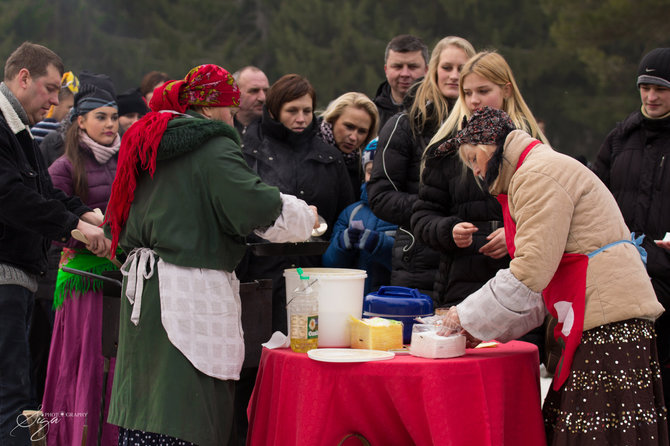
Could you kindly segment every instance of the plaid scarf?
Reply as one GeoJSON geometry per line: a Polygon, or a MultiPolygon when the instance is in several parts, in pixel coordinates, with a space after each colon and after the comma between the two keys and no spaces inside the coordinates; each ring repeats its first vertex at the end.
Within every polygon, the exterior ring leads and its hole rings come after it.
{"type": "MultiPolygon", "coordinates": [[[[334,137],[333,128],[332,124],[324,120],[323,119],[317,130],[317,135],[325,142],[337,148],[336,142],[334,137]]],[[[341,152],[346,166],[350,166],[358,163],[360,154],[360,148],[350,153],[341,152]]]]}

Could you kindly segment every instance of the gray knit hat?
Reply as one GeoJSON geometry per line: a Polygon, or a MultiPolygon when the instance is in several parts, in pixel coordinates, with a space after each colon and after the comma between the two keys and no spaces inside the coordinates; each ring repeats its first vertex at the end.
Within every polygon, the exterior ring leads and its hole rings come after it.
{"type": "Polygon", "coordinates": [[[638,70],[637,87],[641,84],[652,84],[670,88],[670,48],[656,48],[645,55],[640,63],[638,70]]]}

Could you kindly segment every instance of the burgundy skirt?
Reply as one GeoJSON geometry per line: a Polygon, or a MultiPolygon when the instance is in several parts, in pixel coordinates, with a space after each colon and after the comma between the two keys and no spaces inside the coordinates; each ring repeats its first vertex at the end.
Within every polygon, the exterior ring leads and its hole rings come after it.
{"type": "Polygon", "coordinates": [[[569,378],[559,391],[549,390],[543,408],[548,446],[584,445],[668,445],[667,411],[664,402],[653,322],[637,319],[631,319],[601,326],[584,332],[580,345],[576,350],[569,378]]]}
{"type": "Polygon", "coordinates": [[[47,430],[47,446],[81,446],[85,430],[88,445],[95,444],[101,434],[101,446],[113,446],[117,444],[119,428],[106,422],[114,373],[115,359],[111,357],[105,385],[105,359],[102,353],[102,291],[90,291],[83,293],[75,292],[64,301],[63,305],[56,313],[48,362],[42,409],[45,419],[49,424],[47,430]],[[105,407],[100,412],[103,400],[103,386],[105,407]],[[98,423],[102,416],[102,426],[98,423]]]}

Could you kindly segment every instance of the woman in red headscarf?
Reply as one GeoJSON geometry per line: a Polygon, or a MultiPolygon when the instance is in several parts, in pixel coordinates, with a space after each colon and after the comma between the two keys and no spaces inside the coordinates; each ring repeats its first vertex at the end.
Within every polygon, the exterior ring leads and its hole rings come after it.
{"type": "Polygon", "coordinates": [[[144,444],[217,446],[227,444],[230,438],[233,407],[233,380],[238,379],[244,355],[240,313],[239,284],[233,271],[245,251],[243,237],[253,232],[273,242],[306,241],[317,222],[316,209],[263,183],[249,168],[243,159],[232,117],[239,103],[239,89],[227,71],[215,65],[202,65],[191,70],[184,80],[168,82],[156,89],[150,103],[152,111],[131,127],[124,136],[119,156],[119,164],[106,217],[113,240],[113,253],[117,243],[129,255],[122,269],[125,275],[115,379],[108,421],[120,426],[119,445],[144,444]]]}

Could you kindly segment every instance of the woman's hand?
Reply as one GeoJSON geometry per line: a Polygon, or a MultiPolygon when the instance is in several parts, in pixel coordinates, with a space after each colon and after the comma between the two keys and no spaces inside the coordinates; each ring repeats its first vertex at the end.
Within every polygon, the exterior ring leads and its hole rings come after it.
{"type": "Polygon", "coordinates": [[[447,312],[439,316],[440,320],[440,327],[437,332],[439,335],[446,336],[463,333],[464,330],[461,326],[459,317],[457,312],[456,305],[449,308],[447,312]]]}
{"type": "Polygon", "coordinates": [[[465,335],[466,339],[466,348],[474,348],[483,341],[475,338],[462,327],[458,314],[456,306],[452,306],[448,311],[444,317],[445,321],[445,325],[453,327],[457,326],[459,329],[453,329],[452,333],[457,333],[465,335]]]}
{"type": "Polygon", "coordinates": [[[313,205],[309,205],[309,208],[313,211],[315,220],[314,224],[313,229],[318,229],[320,225],[318,211],[317,212],[317,207],[313,205]]]}
{"type": "Polygon", "coordinates": [[[462,222],[455,225],[452,230],[452,235],[455,245],[460,248],[465,248],[471,245],[473,240],[472,235],[473,234],[478,231],[477,227],[471,223],[467,222],[462,222]]]}
{"type": "Polygon", "coordinates": [[[480,248],[479,252],[494,259],[499,259],[503,257],[508,254],[505,235],[504,228],[500,228],[488,235],[486,239],[490,241],[480,248]]]}
{"type": "Polygon", "coordinates": [[[478,346],[482,341],[474,337],[469,333],[467,331],[463,331],[466,338],[466,348],[474,348],[478,346]]]}
{"type": "Polygon", "coordinates": [[[437,334],[444,336],[448,336],[452,334],[463,334],[466,338],[466,348],[474,348],[482,341],[475,338],[462,327],[456,306],[452,306],[441,318],[443,327],[438,330],[437,334]]]}
{"type": "Polygon", "coordinates": [[[656,245],[667,250],[670,250],[670,241],[666,241],[658,240],[659,241],[655,241],[656,245]]]}
{"type": "Polygon", "coordinates": [[[91,212],[87,212],[83,214],[80,218],[86,222],[93,225],[98,226],[102,226],[104,218],[103,214],[98,210],[98,212],[95,211],[91,212]]]}
{"type": "Polygon", "coordinates": [[[88,242],[86,246],[87,249],[99,257],[109,257],[111,246],[111,241],[104,236],[104,231],[100,228],[84,221],[80,219],[76,229],[78,229],[84,236],[88,242]]]}

